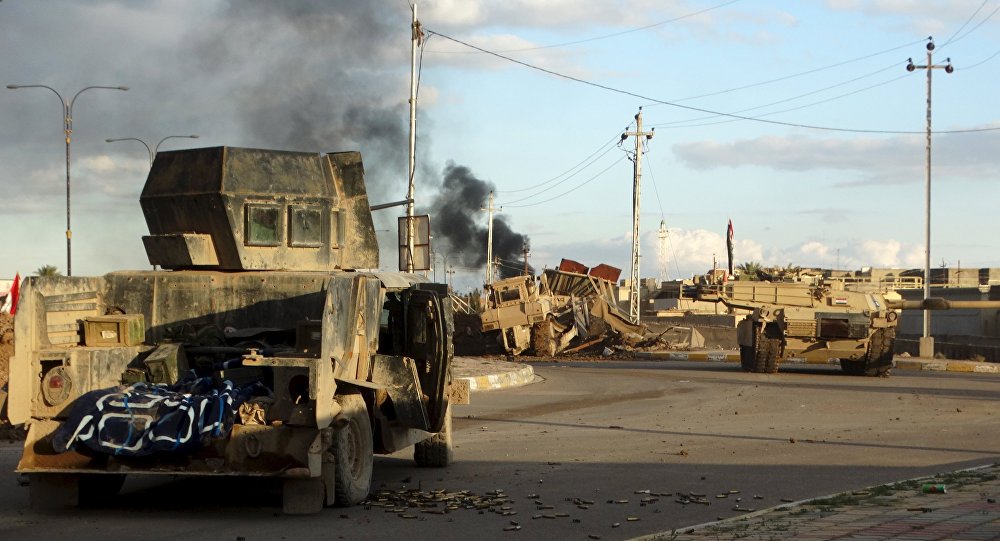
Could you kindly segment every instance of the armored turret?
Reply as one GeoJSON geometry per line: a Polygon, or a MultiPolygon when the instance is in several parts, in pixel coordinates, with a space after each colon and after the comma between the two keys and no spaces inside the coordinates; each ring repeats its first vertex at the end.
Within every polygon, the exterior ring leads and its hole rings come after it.
{"type": "Polygon", "coordinates": [[[142,238],[150,263],[166,269],[205,269],[236,271],[264,270],[327,271],[337,269],[369,269],[378,267],[378,247],[366,192],[361,154],[357,152],[320,154],[228,147],[211,147],[158,153],[140,197],[140,202],[150,234],[142,238]]]}

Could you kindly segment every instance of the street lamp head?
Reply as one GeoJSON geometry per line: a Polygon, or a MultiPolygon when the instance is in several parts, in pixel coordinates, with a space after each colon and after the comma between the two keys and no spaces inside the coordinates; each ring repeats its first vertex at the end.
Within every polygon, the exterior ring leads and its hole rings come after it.
{"type": "Polygon", "coordinates": [[[11,84],[9,84],[5,86],[9,89],[15,89],[19,88],[19,85],[11,84]]]}
{"type": "Polygon", "coordinates": [[[129,90],[129,87],[127,86],[117,86],[119,87],[115,87],[119,90],[125,91],[129,90]]]}
{"type": "Polygon", "coordinates": [[[190,135],[187,137],[194,139],[198,139],[199,137],[199,135],[193,134],[195,135],[190,135]]]}

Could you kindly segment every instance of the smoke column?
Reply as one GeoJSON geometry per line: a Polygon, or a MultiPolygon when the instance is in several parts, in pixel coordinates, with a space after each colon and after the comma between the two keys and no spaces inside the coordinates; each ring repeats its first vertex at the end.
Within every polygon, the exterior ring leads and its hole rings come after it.
{"type": "MultiPolygon", "coordinates": [[[[444,169],[441,190],[431,204],[431,219],[432,235],[436,241],[443,241],[448,246],[438,247],[436,251],[448,254],[450,261],[466,267],[483,268],[486,264],[486,246],[488,234],[487,213],[481,209],[485,207],[490,191],[496,191],[493,184],[475,177],[469,168],[449,162],[444,169]]],[[[523,247],[529,243],[528,237],[513,231],[502,215],[494,214],[493,231],[493,255],[500,260],[499,272],[501,278],[520,275],[523,271],[523,247]]],[[[533,274],[534,270],[529,266],[528,272],[533,274]]]]}

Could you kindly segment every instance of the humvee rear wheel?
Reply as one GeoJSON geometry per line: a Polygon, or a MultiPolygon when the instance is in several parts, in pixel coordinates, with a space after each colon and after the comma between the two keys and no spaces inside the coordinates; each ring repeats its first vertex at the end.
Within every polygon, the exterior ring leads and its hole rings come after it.
{"type": "Polygon", "coordinates": [[[349,394],[335,397],[348,421],[345,426],[334,433],[332,449],[334,455],[335,489],[335,506],[349,506],[357,504],[367,498],[371,483],[373,464],[373,433],[365,402],[360,394],[349,394]]]}
{"type": "Polygon", "coordinates": [[[423,467],[446,467],[453,461],[452,416],[452,409],[450,404],[446,410],[444,423],[440,432],[428,439],[414,445],[414,459],[417,465],[423,467]]]}
{"type": "Polygon", "coordinates": [[[778,369],[777,360],[780,352],[781,342],[779,331],[773,326],[770,325],[765,327],[760,334],[755,335],[755,343],[753,363],[750,371],[756,373],[776,373],[778,369]]]}
{"type": "Polygon", "coordinates": [[[126,474],[82,474],[79,478],[79,501],[80,507],[97,507],[107,504],[110,500],[118,495],[126,479],[126,474]]]}
{"type": "Polygon", "coordinates": [[[871,336],[865,357],[859,360],[841,360],[841,367],[843,372],[849,375],[876,377],[888,377],[892,368],[894,347],[895,329],[882,328],[875,331],[871,336]]]}

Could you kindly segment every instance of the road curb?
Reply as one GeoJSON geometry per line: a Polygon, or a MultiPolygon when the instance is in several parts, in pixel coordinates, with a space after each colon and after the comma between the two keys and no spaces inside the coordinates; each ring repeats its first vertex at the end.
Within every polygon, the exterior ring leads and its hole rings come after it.
{"type": "MultiPolygon", "coordinates": [[[[853,495],[859,491],[845,491],[781,504],[767,508],[728,518],[675,529],[667,531],[663,531],[632,538],[627,541],[661,541],[674,539],[679,536],[688,536],[702,531],[708,528],[744,522],[774,512],[787,510],[811,504],[817,501],[827,500],[846,495],[853,495]]],[[[941,474],[932,474],[867,487],[861,491],[871,491],[880,487],[900,485],[909,482],[918,482],[933,479],[941,474]]],[[[975,472],[996,467],[998,464],[988,464],[971,468],[961,469],[951,473],[975,472]]],[[[919,512],[923,512],[922,508],[919,512]]]]}
{"type": "MultiPolygon", "coordinates": [[[[993,374],[1000,374],[1000,363],[995,363],[938,359],[929,359],[898,357],[894,359],[894,367],[898,370],[919,370],[993,374]]],[[[659,360],[717,362],[739,362],[739,353],[727,351],[693,352],[635,352],[635,359],[659,360]]],[[[800,364],[839,365],[839,359],[818,360],[801,358],[789,358],[780,364],[800,364]]]]}
{"type": "Polygon", "coordinates": [[[534,379],[534,372],[532,367],[528,365],[520,365],[518,369],[505,372],[474,376],[459,376],[454,379],[468,381],[470,392],[495,390],[522,386],[531,383],[534,379]]]}

